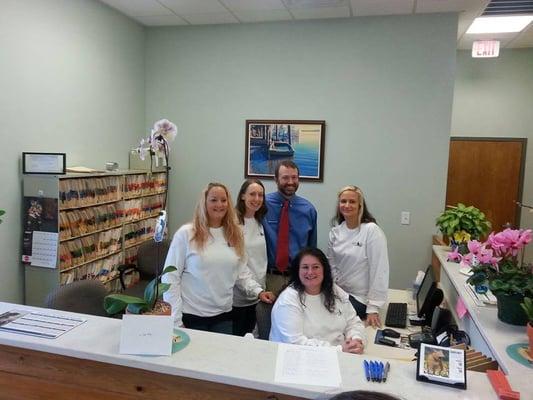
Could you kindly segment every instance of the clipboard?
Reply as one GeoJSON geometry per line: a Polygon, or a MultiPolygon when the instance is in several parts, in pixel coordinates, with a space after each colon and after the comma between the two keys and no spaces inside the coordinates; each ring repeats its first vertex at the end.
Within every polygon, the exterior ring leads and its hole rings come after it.
{"type": "Polygon", "coordinates": [[[465,390],[467,389],[466,362],[466,352],[462,349],[438,346],[421,343],[417,363],[416,378],[418,381],[431,383],[465,390]]]}

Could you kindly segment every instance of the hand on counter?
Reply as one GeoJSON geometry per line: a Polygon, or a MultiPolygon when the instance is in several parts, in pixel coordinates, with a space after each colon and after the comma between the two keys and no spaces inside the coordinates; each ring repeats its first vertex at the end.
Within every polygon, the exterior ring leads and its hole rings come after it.
{"type": "Polygon", "coordinates": [[[364,349],[364,346],[362,340],[358,339],[347,339],[349,340],[345,340],[342,344],[342,351],[344,352],[356,354],[362,354],[364,349]]]}

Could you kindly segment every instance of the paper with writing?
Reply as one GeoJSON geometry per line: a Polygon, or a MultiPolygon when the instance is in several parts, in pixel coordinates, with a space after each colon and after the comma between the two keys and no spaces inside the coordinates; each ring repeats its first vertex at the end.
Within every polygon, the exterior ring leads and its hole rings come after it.
{"type": "Polygon", "coordinates": [[[275,381],[282,383],[313,385],[331,387],[340,387],[341,381],[337,352],[336,348],[332,347],[320,347],[293,345],[279,343],[278,350],[275,374],[275,381]]]}
{"type": "Polygon", "coordinates": [[[32,238],[32,248],[31,265],[34,266],[52,268],[56,268],[57,263],[58,233],[52,232],[34,231],[32,238]]]}
{"type": "Polygon", "coordinates": [[[172,347],[172,340],[174,321],[172,316],[136,315],[129,315],[127,314],[123,316],[122,322],[120,348],[119,353],[124,354],[149,355],[171,355],[172,347]]]}

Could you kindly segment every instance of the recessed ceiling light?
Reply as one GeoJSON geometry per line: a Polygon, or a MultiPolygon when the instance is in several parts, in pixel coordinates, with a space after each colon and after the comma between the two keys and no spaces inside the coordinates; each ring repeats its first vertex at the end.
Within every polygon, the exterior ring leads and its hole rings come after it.
{"type": "Polygon", "coordinates": [[[476,18],[466,33],[469,34],[496,33],[501,33],[520,32],[533,20],[533,16],[526,15],[528,16],[506,16],[484,17],[480,17],[476,18]]]}

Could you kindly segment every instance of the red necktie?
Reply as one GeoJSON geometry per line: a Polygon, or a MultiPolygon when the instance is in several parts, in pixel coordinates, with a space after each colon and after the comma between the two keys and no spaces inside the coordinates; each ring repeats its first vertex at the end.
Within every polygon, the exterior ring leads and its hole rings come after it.
{"type": "Polygon", "coordinates": [[[280,215],[278,235],[276,257],[276,264],[277,268],[280,272],[284,272],[287,270],[289,262],[289,217],[288,213],[289,207],[289,201],[285,199],[280,215]]]}

